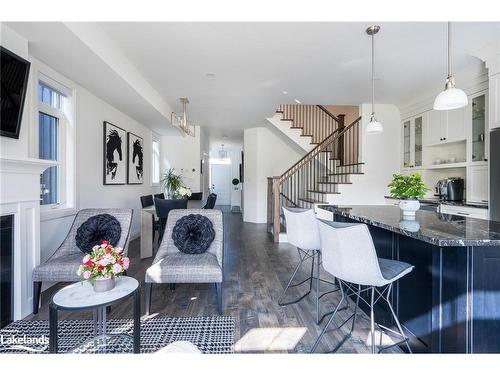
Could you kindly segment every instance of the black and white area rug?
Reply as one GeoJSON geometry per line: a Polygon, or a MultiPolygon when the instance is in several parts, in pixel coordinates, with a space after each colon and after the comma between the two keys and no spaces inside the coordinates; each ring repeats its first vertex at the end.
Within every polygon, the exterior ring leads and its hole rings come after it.
{"type": "MultiPolygon", "coordinates": [[[[235,323],[232,317],[222,316],[224,317],[188,317],[172,318],[164,317],[141,320],[141,353],[153,353],[176,341],[189,341],[198,347],[203,354],[225,354],[233,352],[235,323]]],[[[11,353],[48,353],[49,321],[30,321],[18,320],[0,330],[0,354],[11,353]]],[[[93,320],[60,320],[58,324],[58,353],[67,353],[93,337],[93,320]]],[[[125,334],[133,335],[133,319],[113,319],[108,321],[107,328],[107,333],[112,335],[125,334]]],[[[108,341],[105,353],[133,353],[133,339],[117,337],[108,341]]],[[[78,351],[86,353],[94,351],[85,347],[78,351]]]]}

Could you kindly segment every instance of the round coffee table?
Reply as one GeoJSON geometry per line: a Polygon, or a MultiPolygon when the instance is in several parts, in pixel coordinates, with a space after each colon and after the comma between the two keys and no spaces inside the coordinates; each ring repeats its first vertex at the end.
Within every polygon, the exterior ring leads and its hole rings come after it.
{"type": "Polygon", "coordinates": [[[94,337],[80,344],[79,348],[85,346],[94,346],[90,350],[94,352],[106,352],[105,348],[108,343],[109,338],[116,338],[117,336],[133,338],[133,353],[140,353],[140,293],[139,282],[135,279],[127,276],[123,276],[116,279],[116,284],[115,288],[109,291],[100,293],[94,292],[92,285],[86,281],[75,283],[65,287],[57,292],[52,299],[49,310],[49,314],[50,340],[49,341],[50,353],[57,353],[58,349],[58,310],[65,310],[74,311],[85,310],[94,310],[94,337]],[[133,336],[125,334],[111,335],[106,332],[106,307],[119,302],[132,296],[134,299],[134,307],[133,311],[134,321],[133,336]]]}

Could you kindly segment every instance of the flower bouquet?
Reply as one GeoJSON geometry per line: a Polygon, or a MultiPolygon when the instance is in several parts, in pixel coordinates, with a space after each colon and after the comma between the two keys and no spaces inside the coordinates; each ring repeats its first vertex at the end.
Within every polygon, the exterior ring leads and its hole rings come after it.
{"type": "Polygon", "coordinates": [[[192,194],[192,192],[190,188],[183,186],[182,186],[177,190],[176,195],[182,197],[190,197],[192,194]]]}
{"type": "Polygon", "coordinates": [[[115,285],[114,277],[122,275],[129,267],[130,261],[128,257],[124,256],[122,248],[115,248],[109,244],[109,241],[104,240],[101,245],[94,246],[89,254],[85,255],[83,259],[83,264],[79,266],[77,274],[92,284],[95,292],[104,292],[113,289],[115,285]]]}

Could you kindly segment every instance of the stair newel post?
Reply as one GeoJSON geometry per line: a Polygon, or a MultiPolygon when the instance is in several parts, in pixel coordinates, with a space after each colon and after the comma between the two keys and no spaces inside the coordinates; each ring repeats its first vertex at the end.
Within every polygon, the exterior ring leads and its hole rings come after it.
{"type": "Polygon", "coordinates": [[[273,215],[273,234],[274,242],[279,242],[280,224],[281,220],[280,219],[281,214],[280,195],[280,176],[273,176],[273,193],[274,197],[273,202],[274,200],[273,215]]]}

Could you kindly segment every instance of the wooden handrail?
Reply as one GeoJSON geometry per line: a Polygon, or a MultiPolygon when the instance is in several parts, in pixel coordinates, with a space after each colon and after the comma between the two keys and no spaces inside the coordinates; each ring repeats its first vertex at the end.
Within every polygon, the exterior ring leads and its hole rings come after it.
{"type": "Polygon", "coordinates": [[[319,108],[326,113],[326,114],[337,122],[339,122],[339,119],[329,111],[323,106],[321,105],[317,105],[318,109],[319,108]]]}
{"type": "Polygon", "coordinates": [[[347,131],[361,120],[361,116],[360,116],[349,125],[345,127],[339,132],[339,129],[337,129],[330,135],[326,138],[312,150],[308,153],[280,176],[280,184],[285,180],[288,175],[292,173],[296,170],[302,165],[311,160],[323,149],[327,147],[347,131]]]}

